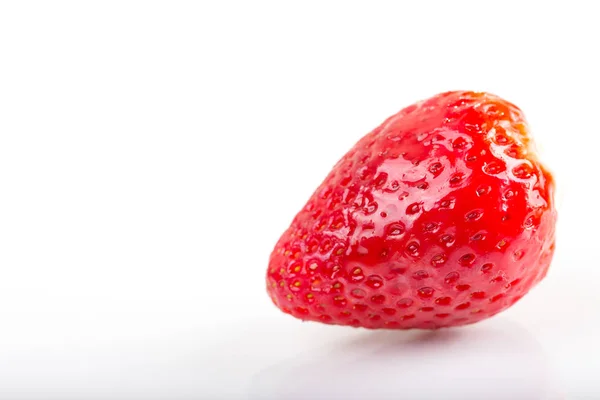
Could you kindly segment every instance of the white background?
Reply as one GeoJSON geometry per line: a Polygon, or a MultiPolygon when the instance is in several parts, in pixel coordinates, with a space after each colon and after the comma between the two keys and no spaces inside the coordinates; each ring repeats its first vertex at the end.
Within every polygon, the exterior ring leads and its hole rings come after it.
{"type": "Polygon", "coordinates": [[[322,1],[286,2],[12,2],[0,4],[0,400],[220,399],[600,399],[600,314],[597,182],[600,135],[599,27],[594,2],[329,2],[322,1]],[[404,106],[443,91],[458,89],[491,91],[519,105],[527,115],[544,160],[556,174],[560,210],[557,252],[548,278],[515,307],[490,320],[474,326],[435,333],[366,331],[301,322],[277,311],[264,291],[267,258],[276,240],[335,162],[363,135],[404,106]]]}

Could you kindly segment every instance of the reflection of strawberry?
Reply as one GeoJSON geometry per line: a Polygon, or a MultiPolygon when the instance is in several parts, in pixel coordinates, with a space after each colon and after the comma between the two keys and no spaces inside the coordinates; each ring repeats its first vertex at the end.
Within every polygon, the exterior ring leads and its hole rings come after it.
{"type": "Polygon", "coordinates": [[[536,157],[523,114],[517,107],[491,94],[468,92],[447,92],[405,108],[363,138],[340,160],[279,240],[271,255],[267,275],[268,291],[273,302],[282,310],[300,319],[371,328],[433,328],[469,324],[489,317],[513,305],[545,276],[553,254],[556,213],[553,200],[553,179],[536,157]]]}

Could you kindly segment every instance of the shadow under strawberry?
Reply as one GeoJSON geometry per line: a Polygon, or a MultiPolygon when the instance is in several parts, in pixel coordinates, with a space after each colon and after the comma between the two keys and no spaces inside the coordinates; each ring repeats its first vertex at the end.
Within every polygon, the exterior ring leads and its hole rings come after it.
{"type": "Polygon", "coordinates": [[[505,318],[499,318],[493,321],[451,330],[398,332],[394,331],[365,331],[342,342],[337,347],[318,348],[273,366],[255,375],[252,382],[249,396],[249,400],[344,399],[378,400],[393,399],[455,399],[459,400],[482,399],[520,399],[555,400],[561,398],[542,347],[532,335],[518,323],[505,318]]]}

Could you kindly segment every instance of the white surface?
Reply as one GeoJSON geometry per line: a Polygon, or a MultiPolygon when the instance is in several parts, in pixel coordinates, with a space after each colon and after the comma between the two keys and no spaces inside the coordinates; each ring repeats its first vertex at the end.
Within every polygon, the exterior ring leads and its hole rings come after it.
{"type": "Polygon", "coordinates": [[[470,4],[440,3],[216,2],[8,2],[0,4],[0,399],[357,399],[600,399],[599,293],[597,164],[600,141],[598,41],[600,30],[592,2],[539,3],[477,2],[470,4]],[[476,326],[431,334],[415,332],[372,332],[298,322],[274,309],[263,288],[267,258],[277,238],[333,164],[355,141],[391,114],[417,100],[451,89],[485,90],[499,94],[520,106],[529,118],[544,159],[558,175],[560,210],[558,250],[549,277],[517,306],[497,317],[476,326]]]}

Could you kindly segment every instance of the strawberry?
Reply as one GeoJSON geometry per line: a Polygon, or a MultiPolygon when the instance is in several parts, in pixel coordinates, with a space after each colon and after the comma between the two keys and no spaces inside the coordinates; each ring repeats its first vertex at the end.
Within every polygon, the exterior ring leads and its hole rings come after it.
{"type": "Polygon", "coordinates": [[[553,255],[556,214],[553,197],[554,185],[552,177],[537,158],[523,113],[514,105],[492,94],[458,91],[443,93],[405,108],[365,136],[339,161],[278,241],[270,257],[266,280],[269,295],[277,308],[299,319],[366,328],[431,329],[475,323],[503,311],[518,301],[545,276],[553,255]]]}

